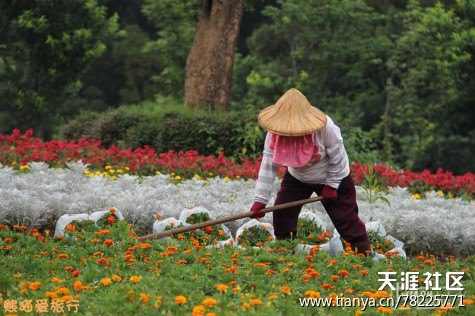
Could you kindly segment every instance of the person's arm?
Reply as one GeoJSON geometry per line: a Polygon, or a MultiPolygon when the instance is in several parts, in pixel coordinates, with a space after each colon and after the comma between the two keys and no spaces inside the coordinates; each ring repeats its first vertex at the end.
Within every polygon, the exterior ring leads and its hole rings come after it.
{"type": "Polygon", "coordinates": [[[330,187],[334,189],[338,189],[342,179],[347,176],[348,164],[348,157],[343,143],[343,139],[341,135],[340,128],[334,124],[332,120],[329,117],[328,120],[327,125],[324,130],[324,143],[329,160],[329,164],[326,182],[326,186],[330,187]]]}
{"type": "Polygon", "coordinates": [[[264,147],[263,156],[256,184],[255,191],[254,201],[261,203],[265,205],[268,203],[272,190],[273,184],[276,174],[277,169],[277,165],[273,161],[273,149],[269,148],[270,138],[270,133],[267,134],[264,147]]]}

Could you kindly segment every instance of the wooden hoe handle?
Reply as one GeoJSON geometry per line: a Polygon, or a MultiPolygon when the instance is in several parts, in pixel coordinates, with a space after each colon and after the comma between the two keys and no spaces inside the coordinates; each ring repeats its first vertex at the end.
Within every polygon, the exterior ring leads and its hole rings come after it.
{"type": "MultiPolygon", "coordinates": [[[[177,234],[192,230],[203,228],[207,226],[211,226],[252,216],[254,213],[252,211],[244,213],[238,214],[209,221],[181,227],[153,234],[145,235],[138,238],[139,241],[142,241],[152,239],[159,239],[170,236],[170,235],[177,234]]],[[[315,197],[292,202],[282,204],[266,208],[260,210],[260,212],[266,213],[288,208],[302,205],[322,200],[322,196],[317,196],[319,197],[315,197]]]]}

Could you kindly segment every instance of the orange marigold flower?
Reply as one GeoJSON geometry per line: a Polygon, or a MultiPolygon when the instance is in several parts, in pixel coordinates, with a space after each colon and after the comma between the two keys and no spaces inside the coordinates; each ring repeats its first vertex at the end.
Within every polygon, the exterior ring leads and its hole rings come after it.
{"type": "Polygon", "coordinates": [[[7,238],[3,241],[7,243],[9,242],[13,242],[13,239],[11,238],[7,238]]]}
{"type": "Polygon", "coordinates": [[[207,226],[206,225],[205,230],[207,233],[211,233],[212,229],[212,227],[211,226],[207,226]]]}
{"type": "Polygon", "coordinates": [[[205,307],[201,305],[197,305],[199,306],[195,306],[192,311],[192,316],[203,316],[206,311],[205,307]]]}
{"type": "Polygon", "coordinates": [[[54,290],[61,294],[66,294],[70,293],[69,289],[65,287],[57,287],[53,288],[56,289],[54,290]]]}
{"type": "Polygon", "coordinates": [[[201,304],[204,305],[208,305],[206,306],[212,307],[217,304],[217,300],[216,300],[212,298],[207,298],[203,300],[201,304]]]}
{"type": "Polygon", "coordinates": [[[37,289],[41,283],[39,282],[33,282],[29,284],[29,288],[32,290],[37,290],[37,289]]]}
{"type": "Polygon", "coordinates": [[[111,277],[114,281],[119,282],[123,279],[119,276],[117,275],[112,275],[112,277],[111,277]]]}
{"type": "Polygon", "coordinates": [[[334,266],[337,262],[334,260],[330,260],[329,263],[329,265],[334,266]]]}
{"type": "Polygon", "coordinates": [[[109,246],[115,245],[113,244],[115,243],[111,240],[108,240],[106,239],[103,244],[109,246]]]}
{"type": "Polygon", "coordinates": [[[115,208],[112,208],[108,211],[112,214],[114,214],[116,212],[115,208]]]}
{"type": "Polygon", "coordinates": [[[76,270],[72,272],[72,277],[74,278],[78,277],[81,272],[80,270],[76,270]]]}
{"type": "Polygon", "coordinates": [[[76,228],[76,226],[72,224],[68,224],[70,225],[67,225],[66,229],[70,231],[74,231],[76,228]]]}
{"type": "Polygon", "coordinates": [[[332,280],[338,280],[339,278],[339,276],[335,275],[333,275],[329,278],[332,280]]]}
{"type": "Polygon", "coordinates": [[[131,276],[129,279],[130,282],[134,283],[138,283],[140,279],[138,276],[131,276]]]}
{"type": "Polygon", "coordinates": [[[229,286],[222,284],[218,284],[214,286],[220,291],[226,291],[229,287],[229,286]]]}
{"type": "Polygon", "coordinates": [[[361,264],[357,264],[352,267],[356,268],[362,268],[362,265],[361,264]]]}
{"type": "Polygon", "coordinates": [[[276,271],[272,270],[269,270],[264,274],[268,275],[272,275],[276,274],[276,271]]]}
{"type": "Polygon", "coordinates": [[[114,216],[111,216],[107,218],[107,222],[110,223],[115,223],[115,221],[116,221],[114,216]]]}
{"type": "Polygon", "coordinates": [[[149,300],[149,297],[144,293],[140,293],[140,297],[145,305],[146,304],[147,304],[149,300]]]}
{"type": "Polygon", "coordinates": [[[369,274],[368,273],[368,271],[366,270],[362,270],[361,269],[360,274],[365,275],[369,274]]]}
{"type": "Polygon", "coordinates": [[[59,260],[64,259],[69,259],[70,257],[66,254],[62,254],[58,255],[57,259],[59,260]]]}
{"type": "Polygon", "coordinates": [[[78,291],[82,289],[83,287],[83,285],[81,281],[76,281],[74,284],[74,289],[78,291]]]}
{"type": "Polygon", "coordinates": [[[344,270],[341,270],[336,273],[344,276],[348,276],[349,274],[349,272],[344,270]]]}
{"type": "Polygon", "coordinates": [[[108,260],[105,258],[101,258],[96,261],[100,264],[108,265],[108,260]]]}
{"type": "Polygon", "coordinates": [[[303,294],[311,298],[321,298],[321,296],[320,292],[312,291],[314,290],[311,290],[307,291],[303,294]]]}
{"type": "Polygon", "coordinates": [[[291,288],[287,286],[282,286],[281,289],[281,291],[285,293],[286,294],[288,294],[290,292],[291,288]]]}
{"type": "Polygon", "coordinates": [[[262,304],[262,301],[258,299],[255,299],[251,300],[251,302],[253,305],[257,305],[262,304]]]}
{"type": "Polygon", "coordinates": [[[325,236],[323,237],[330,238],[330,234],[329,233],[325,231],[323,234],[325,236]]]}
{"type": "Polygon", "coordinates": [[[243,303],[242,307],[243,306],[244,308],[248,308],[252,306],[248,303],[243,303]]]}
{"type": "Polygon", "coordinates": [[[175,297],[175,303],[178,304],[183,304],[187,302],[187,301],[186,297],[182,295],[179,295],[175,297]]]}
{"type": "Polygon", "coordinates": [[[322,284],[322,288],[324,289],[328,289],[333,287],[329,284],[322,284]]]}
{"type": "Polygon", "coordinates": [[[109,278],[102,278],[100,282],[105,286],[106,286],[112,283],[111,279],[109,278]]]}
{"type": "Polygon", "coordinates": [[[46,292],[46,297],[55,298],[57,297],[57,293],[55,292],[46,292]]]}
{"type": "Polygon", "coordinates": [[[5,229],[8,227],[5,225],[0,225],[0,229],[5,229]]]}
{"type": "Polygon", "coordinates": [[[66,267],[63,269],[66,271],[70,271],[74,270],[74,268],[70,266],[66,267]]]}

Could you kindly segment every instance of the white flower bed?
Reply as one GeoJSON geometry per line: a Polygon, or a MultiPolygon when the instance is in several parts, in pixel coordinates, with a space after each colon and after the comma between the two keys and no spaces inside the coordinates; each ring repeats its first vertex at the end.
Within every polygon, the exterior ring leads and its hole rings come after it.
{"type": "MultiPolygon", "coordinates": [[[[168,183],[169,175],[158,175],[144,179],[141,183],[131,176],[121,176],[116,180],[111,180],[101,176],[89,177],[83,173],[87,167],[81,163],[70,163],[67,168],[56,170],[43,163],[30,163],[30,172],[17,175],[11,168],[0,166],[0,224],[7,223],[26,226],[33,228],[56,221],[64,214],[91,213],[116,207],[120,209],[124,217],[140,227],[143,232],[151,233],[156,214],[161,214],[163,218],[172,217],[179,218],[183,209],[193,207],[205,207],[217,218],[250,211],[253,201],[255,182],[240,180],[226,181],[222,178],[210,179],[209,184],[197,179],[188,180],[179,185],[168,183]]],[[[390,202],[390,206],[379,200],[371,204],[365,201],[366,192],[357,186],[357,193],[361,219],[365,222],[379,221],[391,235],[405,243],[406,249],[411,248],[433,252],[443,251],[456,254],[463,251],[475,254],[475,205],[462,201],[448,200],[433,193],[427,194],[427,200],[414,200],[405,189],[393,188],[390,195],[386,196],[390,202]]],[[[303,209],[317,214],[330,232],[334,228],[320,202],[305,205],[303,209]]],[[[225,225],[234,231],[250,219],[242,219],[225,225]]],[[[269,205],[273,204],[280,182],[277,178],[269,205]]],[[[272,215],[268,214],[260,221],[272,223],[272,215]]]]}

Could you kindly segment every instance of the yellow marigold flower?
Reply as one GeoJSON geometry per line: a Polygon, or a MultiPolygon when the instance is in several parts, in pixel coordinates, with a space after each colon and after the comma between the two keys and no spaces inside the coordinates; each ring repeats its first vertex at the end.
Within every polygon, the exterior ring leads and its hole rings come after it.
{"type": "Polygon", "coordinates": [[[178,304],[183,304],[187,302],[187,301],[186,297],[182,295],[179,295],[175,297],[175,303],[178,304]]]}
{"type": "Polygon", "coordinates": [[[203,300],[201,304],[204,305],[208,305],[206,306],[212,307],[217,304],[217,300],[216,300],[212,298],[207,298],[203,300]]]}
{"type": "Polygon", "coordinates": [[[102,278],[100,282],[105,286],[106,286],[112,283],[111,279],[109,278],[102,278]]]}
{"type": "Polygon", "coordinates": [[[420,195],[416,193],[417,194],[413,194],[412,197],[414,199],[420,199],[420,195]]]}

